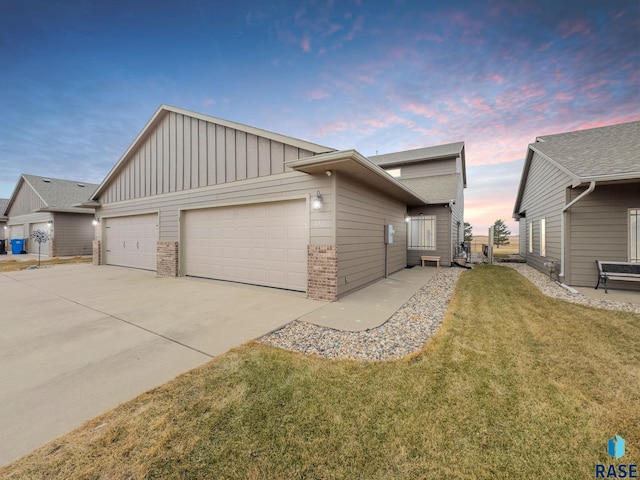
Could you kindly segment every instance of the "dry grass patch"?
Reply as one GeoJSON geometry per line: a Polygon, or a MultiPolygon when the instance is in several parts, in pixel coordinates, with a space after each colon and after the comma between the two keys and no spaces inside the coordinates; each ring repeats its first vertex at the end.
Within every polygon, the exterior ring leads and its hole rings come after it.
{"type": "Polygon", "coordinates": [[[626,463],[640,460],[640,318],[630,313],[602,311],[549,299],[516,272],[507,268],[487,266],[462,274],[442,329],[421,353],[405,360],[379,363],[321,360],[253,343],[234,350],[85,424],[79,429],[0,470],[1,478],[114,478],[257,479],[322,478],[326,479],[505,478],[593,478],[595,462],[608,462],[606,440],[617,432],[627,440],[626,463]]]}
{"type": "MultiPolygon", "coordinates": [[[[0,262],[0,272],[7,272],[23,270],[33,266],[38,266],[38,259],[25,261],[10,259],[12,260],[4,260],[0,262]]],[[[77,257],[69,258],[59,258],[55,257],[51,259],[47,257],[40,262],[41,267],[44,267],[63,264],[92,263],[92,257],[82,256],[77,257]]]]}

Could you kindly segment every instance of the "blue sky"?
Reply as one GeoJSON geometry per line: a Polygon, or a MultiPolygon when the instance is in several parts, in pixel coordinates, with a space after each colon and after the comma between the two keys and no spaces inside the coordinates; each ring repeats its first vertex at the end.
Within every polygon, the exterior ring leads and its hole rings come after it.
{"type": "Polygon", "coordinates": [[[511,214],[527,145],[537,136],[640,119],[640,2],[635,0],[491,1],[342,1],[336,0],[276,1],[183,1],[0,0],[0,197],[9,198],[21,173],[100,183],[162,102],[341,149],[354,148],[366,155],[461,141],[466,143],[468,182],[465,216],[479,235],[497,218],[504,218],[516,233],[511,214]]]}

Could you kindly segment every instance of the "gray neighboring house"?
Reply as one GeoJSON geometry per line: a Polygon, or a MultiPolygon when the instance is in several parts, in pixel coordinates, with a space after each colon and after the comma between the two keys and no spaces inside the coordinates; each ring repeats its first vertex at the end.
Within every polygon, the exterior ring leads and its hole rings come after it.
{"type": "MultiPolygon", "coordinates": [[[[519,221],[520,253],[531,266],[545,273],[552,267],[554,276],[560,281],[573,286],[595,286],[597,282],[597,269],[595,260],[640,262],[640,121],[604,127],[538,137],[535,143],[529,145],[514,209],[514,219],[519,221]]],[[[611,282],[611,288],[637,289],[639,285],[635,282],[611,282]]]]}
{"type": "Polygon", "coordinates": [[[464,190],[467,186],[464,141],[449,144],[369,157],[372,162],[382,168],[399,181],[427,200],[425,205],[408,208],[408,247],[407,259],[408,265],[421,265],[421,255],[441,256],[441,265],[450,266],[459,251],[458,247],[464,239],[464,190]]]}
{"type": "Polygon", "coordinates": [[[88,183],[22,174],[3,212],[7,218],[6,227],[6,239],[25,239],[25,250],[29,253],[38,253],[38,244],[29,237],[37,228],[49,233],[50,241],[41,245],[41,254],[51,256],[92,255],[94,209],[77,206],[87,201],[98,185],[88,183]]]}
{"type": "Polygon", "coordinates": [[[5,214],[6,207],[10,199],[0,199],[0,240],[5,240],[8,236],[8,228],[6,223],[8,219],[5,214]]]}
{"type": "Polygon", "coordinates": [[[406,215],[409,209],[429,207],[426,199],[354,150],[340,151],[284,135],[162,104],[85,205],[96,208],[98,223],[94,245],[94,263],[154,270],[160,276],[192,276],[283,288],[305,292],[309,298],[332,301],[407,266],[406,215]],[[393,242],[387,242],[389,224],[394,231],[393,242]]]}

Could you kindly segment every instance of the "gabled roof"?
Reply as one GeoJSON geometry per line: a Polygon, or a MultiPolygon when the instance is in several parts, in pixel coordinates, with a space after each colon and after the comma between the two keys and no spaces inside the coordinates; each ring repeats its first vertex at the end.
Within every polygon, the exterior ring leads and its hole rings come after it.
{"type": "Polygon", "coordinates": [[[335,149],[287,136],[250,126],[172,106],[162,104],[154,114],[108,174],[91,197],[91,200],[97,200],[100,195],[129,160],[129,155],[137,149],[139,145],[143,143],[147,137],[168,113],[172,112],[234,129],[303,149],[317,154],[335,151],[335,149]]]}
{"type": "Polygon", "coordinates": [[[5,214],[9,201],[9,199],[4,199],[0,198],[0,220],[6,220],[6,212],[5,214]]]}
{"type": "Polygon", "coordinates": [[[627,178],[640,176],[640,121],[628,123],[613,125],[603,127],[538,137],[535,142],[530,148],[561,166],[582,183],[614,176],[627,178]]]}
{"type": "Polygon", "coordinates": [[[6,206],[3,212],[8,213],[20,190],[21,186],[25,183],[31,187],[36,194],[43,202],[45,207],[40,209],[40,211],[58,211],[81,212],[90,212],[90,210],[83,208],[78,208],[77,205],[81,204],[87,200],[91,194],[98,186],[97,184],[24,174],[22,174],[13,193],[6,206]]]}
{"type": "Polygon", "coordinates": [[[535,143],[529,144],[514,208],[514,218],[519,218],[522,199],[533,157],[536,153],[569,176],[574,187],[594,181],[606,182],[640,180],[640,121],[537,137],[535,143]]]}
{"type": "Polygon", "coordinates": [[[368,185],[392,197],[404,202],[409,206],[424,206],[430,202],[390,175],[386,171],[374,164],[354,149],[345,151],[337,151],[305,158],[293,160],[286,163],[290,167],[297,171],[313,174],[322,174],[329,170],[343,173],[355,179],[360,183],[368,185]]]}
{"type": "Polygon", "coordinates": [[[369,160],[375,164],[382,167],[401,166],[399,165],[449,158],[455,158],[460,157],[462,162],[463,182],[463,187],[467,186],[465,156],[465,147],[464,142],[456,142],[448,144],[403,151],[393,153],[370,156],[369,160]]]}

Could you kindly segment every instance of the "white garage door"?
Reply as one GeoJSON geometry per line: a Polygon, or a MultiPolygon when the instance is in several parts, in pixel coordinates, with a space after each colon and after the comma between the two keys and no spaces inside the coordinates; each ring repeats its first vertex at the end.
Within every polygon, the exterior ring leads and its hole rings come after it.
{"type": "Polygon", "coordinates": [[[155,271],[157,267],[158,214],[150,214],[122,217],[106,218],[104,221],[106,230],[105,241],[105,264],[123,266],[155,271]]]}
{"type": "Polygon", "coordinates": [[[28,240],[28,245],[29,253],[37,254],[39,246],[35,239],[31,238],[31,234],[37,230],[43,231],[49,235],[48,242],[40,244],[40,255],[49,255],[50,250],[49,248],[51,241],[51,228],[46,221],[43,223],[31,224],[30,229],[30,234],[28,240]]]}
{"type": "Polygon", "coordinates": [[[307,243],[308,243],[306,202],[302,200],[196,210],[186,212],[184,224],[185,266],[186,275],[282,288],[302,291],[306,290],[307,243]]]}

